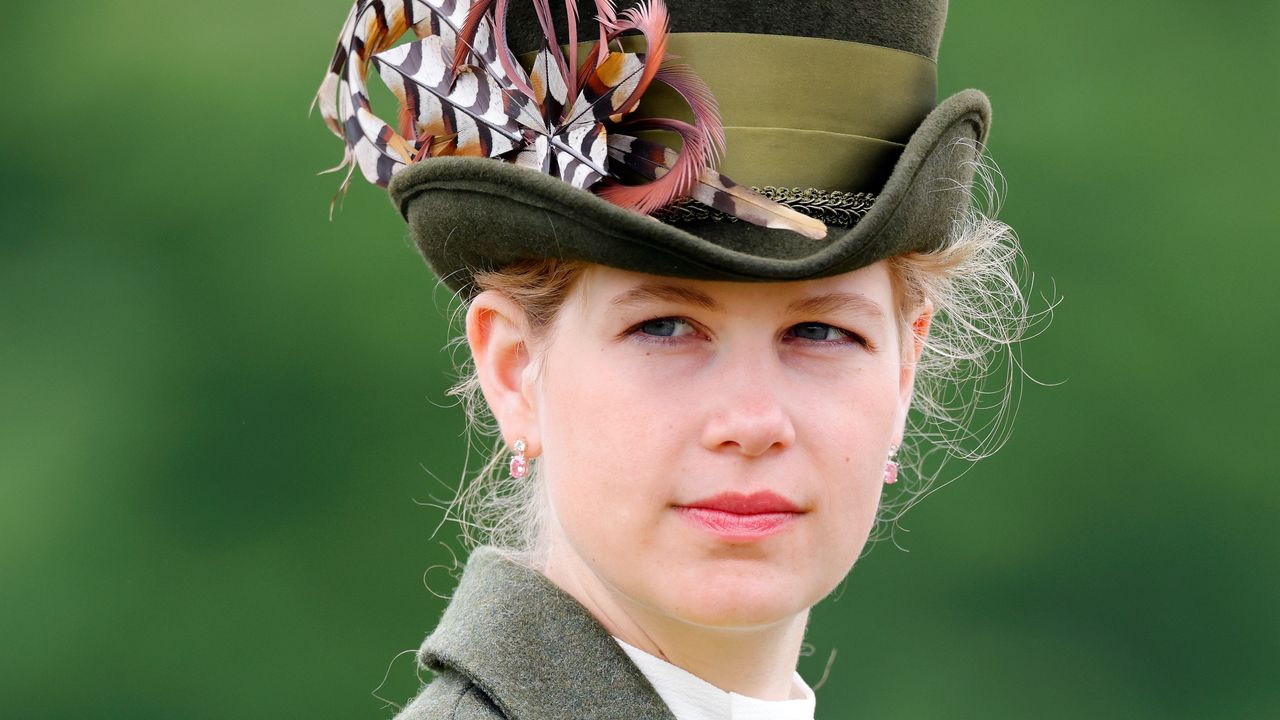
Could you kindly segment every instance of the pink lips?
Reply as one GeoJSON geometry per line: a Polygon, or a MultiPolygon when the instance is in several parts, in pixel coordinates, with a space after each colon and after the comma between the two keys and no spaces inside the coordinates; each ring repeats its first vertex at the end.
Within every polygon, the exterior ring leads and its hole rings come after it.
{"type": "Polygon", "coordinates": [[[762,491],[751,494],[725,493],[675,507],[677,512],[695,525],[728,542],[749,542],[767,537],[783,530],[805,511],[777,493],[762,491]]]}

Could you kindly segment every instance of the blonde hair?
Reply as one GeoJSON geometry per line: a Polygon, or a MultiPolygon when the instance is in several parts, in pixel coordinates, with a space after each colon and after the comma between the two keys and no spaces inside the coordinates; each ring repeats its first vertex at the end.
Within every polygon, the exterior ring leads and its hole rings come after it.
{"type": "MultiPolygon", "coordinates": [[[[901,254],[887,259],[897,299],[897,316],[904,338],[912,338],[911,317],[926,301],[932,303],[933,317],[916,370],[912,408],[899,458],[901,480],[883,495],[871,541],[893,535],[904,512],[940,486],[935,483],[947,458],[975,462],[996,452],[1007,440],[1021,395],[1020,343],[1038,318],[1051,314],[1052,306],[1033,315],[1022,288],[1026,264],[1013,229],[995,218],[1000,202],[999,172],[978,153],[970,199],[950,228],[951,241],[937,252],[901,254]]],[[[527,478],[510,479],[505,466],[510,455],[482,395],[463,332],[456,334],[453,349],[462,351],[458,380],[448,393],[461,401],[473,439],[485,444],[483,466],[464,480],[445,509],[445,518],[459,525],[461,541],[468,550],[479,544],[495,545],[537,563],[549,508],[537,459],[531,461],[527,478]]],[[[540,258],[475,275],[476,289],[502,292],[526,311],[536,358],[548,340],[559,310],[588,265],[573,261],[540,258]]],[[[467,306],[462,302],[453,317],[458,328],[467,306]]]]}

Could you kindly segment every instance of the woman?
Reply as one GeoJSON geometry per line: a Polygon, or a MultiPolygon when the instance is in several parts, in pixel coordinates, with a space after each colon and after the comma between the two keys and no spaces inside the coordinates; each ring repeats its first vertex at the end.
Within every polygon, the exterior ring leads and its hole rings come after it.
{"type": "Polygon", "coordinates": [[[936,59],[946,5],[936,0],[790,4],[782,17],[771,3],[649,2],[623,10],[598,0],[591,14],[535,3],[357,1],[318,99],[327,122],[347,144],[346,163],[389,190],[429,265],[465,301],[466,337],[475,369],[457,386],[478,426],[496,431],[500,441],[484,472],[466,484],[454,507],[476,548],[441,621],[418,654],[435,676],[401,718],[813,718],[815,695],[795,671],[809,609],[841,583],[887,508],[881,488],[895,482],[913,402],[927,420],[957,422],[926,384],[1019,339],[1026,308],[1011,272],[1018,251],[1006,226],[971,209],[971,183],[990,117],[986,96],[970,89],[935,105],[936,59]],[[364,83],[367,68],[375,67],[402,106],[395,130],[372,113],[364,83]],[[410,26],[419,40],[394,45],[410,26]]]}

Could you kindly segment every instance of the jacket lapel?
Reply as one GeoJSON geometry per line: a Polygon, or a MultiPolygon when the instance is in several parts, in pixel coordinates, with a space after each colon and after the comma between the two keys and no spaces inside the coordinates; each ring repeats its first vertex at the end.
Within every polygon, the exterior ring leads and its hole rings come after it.
{"type": "Polygon", "coordinates": [[[536,571],[522,565],[493,548],[478,548],[472,553],[461,580],[441,620],[419,649],[419,661],[434,671],[450,670],[463,674],[483,690],[510,720],[611,720],[622,717],[637,720],[676,720],[646,679],[607,632],[584,607],[536,571]]]}

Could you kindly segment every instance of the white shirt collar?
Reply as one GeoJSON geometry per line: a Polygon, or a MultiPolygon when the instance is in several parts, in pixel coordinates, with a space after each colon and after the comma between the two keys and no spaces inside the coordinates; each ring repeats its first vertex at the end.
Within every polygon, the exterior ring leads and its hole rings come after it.
{"type": "Polygon", "coordinates": [[[632,646],[615,637],[616,641],[650,682],[678,720],[814,720],[816,696],[798,673],[794,673],[793,685],[804,696],[800,699],[773,701],[758,699],[722,690],[677,666],[632,646]]]}

